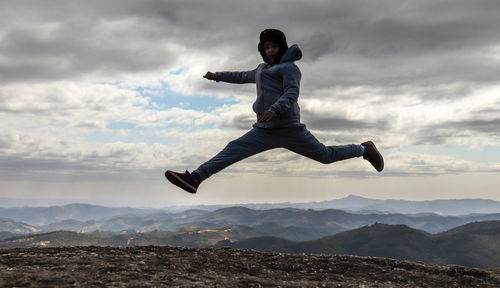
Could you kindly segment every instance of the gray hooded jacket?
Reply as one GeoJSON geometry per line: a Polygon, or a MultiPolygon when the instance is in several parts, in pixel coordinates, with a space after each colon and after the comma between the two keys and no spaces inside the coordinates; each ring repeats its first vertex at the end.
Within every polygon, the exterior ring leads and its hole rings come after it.
{"type": "Polygon", "coordinates": [[[294,126],[300,124],[300,109],[297,102],[299,95],[301,73],[294,61],[301,59],[302,53],[296,43],[287,49],[278,63],[270,67],[267,63],[261,63],[254,70],[246,71],[237,71],[233,72],[227,71],[214,73],[214,80],[218,82],[220,81],[239,84],[246,83],[256,83],[257,93],[257,97],[253,105],[253,110],[258,115],[266,111],[271,111],[277,116],[270,121],[253,123],[253,127],[268,128],[280,128],[294,126]]]}

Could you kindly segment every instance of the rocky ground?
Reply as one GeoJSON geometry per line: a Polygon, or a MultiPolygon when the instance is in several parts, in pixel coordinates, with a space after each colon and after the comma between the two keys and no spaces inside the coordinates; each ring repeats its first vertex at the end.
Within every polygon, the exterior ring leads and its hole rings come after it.
{"type": "Polygon", "coordinates": [[[122,248],[89,246],[83,247],[9,249],[0,250],[0,287],[41,287],[54,286],[65,287],[84,286],[129,287],[162,286],[195,287],[381,287],[500,287],[500,269],[477,269],[458,266],[441,266],[381,258],[338,255],[321,255],[266,253],[225,248],[217,249],[204,248],[200,249],[188,248],[147,246],[122,248]]]}

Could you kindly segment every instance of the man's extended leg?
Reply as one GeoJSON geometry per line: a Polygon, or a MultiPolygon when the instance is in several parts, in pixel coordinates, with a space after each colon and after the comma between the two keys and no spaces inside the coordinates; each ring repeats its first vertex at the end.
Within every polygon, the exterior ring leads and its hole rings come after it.
{"type": "Polygon", "coordinates": [[[384,161],[382,156],[372,141],[365,142],[360,145],[353,144],[333,146],[326,146],[320,142],[306,129],[305,125],[287,129],[281,131],[276,138],[276,141],[279,142],[280,146],[325,164],[361,156],[366,160],[368,160],[375,169],[380,172],[384,169],[384,161]]]}
{"type": "Polygon", "coordinates": [[[346,145],[330,146],[326,146],[316,139],[305,126],[300,126],[297,128],[287,128],[281,131],[280,135],[277,139],[281,147],[285,148],[299,154],[322,163],[327,164],[351,158],[363,156],[363,146],[352,144],[346,145]]]}
{"type": "Polygon", "coordinates": [[[226,147],[211,159],[201,165],[191,173],[200,183],[214,174],[234,163],[248,157],[262,152],[271,149],[279,147],[274,138],[271,131],[261,128],[253,128],[241,137],[230,142],[226,146],[226,147]]]}

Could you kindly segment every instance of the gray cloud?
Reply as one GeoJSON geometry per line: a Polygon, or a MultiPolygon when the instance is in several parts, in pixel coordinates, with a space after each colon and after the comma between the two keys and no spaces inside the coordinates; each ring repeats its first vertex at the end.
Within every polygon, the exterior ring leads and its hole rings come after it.
{"type": "Polygon", "coordinates": [[[339,49],[333,35],[328,33],[321,32],[315,33],[303,35],[304,38],[298,39],[296,42],[300,43],[301,50],[308,52],[305,54],[304,59],[306,61],[311,60],[315,61],[320,57],[327,54],[334,53],[339,49]]]}
{"type": "MultiPolygon", "coordinates": [[[[67,24],[63,24],[48,35],[43,37],[36,34],[40,32],[27,27],[23,28],[14,28],[5,33],[0,44],[0,54],[9,60],[0,67],[0,74],[3,82],[10,81],[53,80],[70,78],[91,73],[97,73],[102,75],[132,71],[145,71],[168,65],[172,59],[163,56],[169,52],[161,45],[150,46],[150,41],[144,41],[143,37],[138,35],[111,35],[105,39],[98,39],[104,37],[97,37],[93,34],[99,31],[98,23],[91,23],[92,28],[88,27],[79,31],[67,24]]],[[[112,34],[112,30],[107,33],[112,34]]],[[[76,27],[80,29],[84,27],[76,27]]]]}
{"type": "Polygon", "coordinates": [[[298,43],[304,50],[303,64],[321,60],[324,55],[336,55],[324,66],[331,67],[329,77],[322,77],[320,68],[308,77],[315,88],[328,87],[332,85],[349,86],[363,85],[392,86],[464,82],[480,83],[496,81],[500,68],[482,51],[492,45],[498,45],[500,11],[498,2],[493,0],[473,1],[379,1],[375,3],[364,1],[318,1],[313,4],[296,1],[259,3],[242,1],[183,1],[88,1],[77,3],[65,1],[19,1],[2,3],[0,56],[3,60],[0,70],[2,82],[60,79],[89,75],[106,75],[112,73],[146,71],[168,67],[175,63],[176,55],[165,47],[165,43],[174,43],[195,51],[203,51],[219,57],[221,47],[230,47],[227,57],[241,63],[249,63],[260,58],[256,50],[259,32],[266,27],[278,27],[286,32],[289,44],[298,43]],[[53,23],[56,28],[44,34],[39,29],[53,23]]]}
{"type": "Polygon", "coordinates": [[[238,129],[247,130],[252,128],[252,124],[256,122],[256,117],[254,116],[250,116],[246,114],[238,115],[236,117],[232,118],[231,118],[229,122],[223,122],[219,125],[222,127],[229,128],[234,128],[238,129]]]}
{"type": "Polygon", "coordinates": [[[419,129],[414,133],[413,144],[420,145],[443,145],[448,143],[453,139],[477,137],[481,135],[489,137],[500,137],[500,118],[488,119],[475,119],[471,118],[458,121],[447,121],[439,124],[429,125],[419,129]]]}
{"type": "Polygon", "coordinates": [[[168,39],[171,28],[170,21],[175,21],[175,7],[179,4],[154,1],[142,2],[107,2],[91,1],[83,3],[72,3],[65,1],[42,2],[36,1],[20,1],[19,5],[12,3],[2,3],[3,24],[0,30],[0,57],[5,59],[0,67],[0,81],[7,82],[50,80],[65,79],[97,73],[97,75],[105,76],[110,74],[134,71],[145,71],[167,66],[175,59],[170,51],[159,40],[168,39]],[[23,15],[22,20],[18,16],[23,15]]]}
{"type": "Polygon", "coordinates": [[[306,123],[309,128],[328,131],[338,131],[353,130],[368,129],[383,130],[387,130],[389,126],[389,122],[386,120],[377,120],[376,122],[372,122],[356,120],[351,120],[344,118],[318,114],[319,113],[312,113],[308,110],[302,109],[301,114],[302,122],[306,123]]]}
{"type": "Polygon", "coordinates": [[[460,121],[449,121],[431,128],[444,129],[448,129],[454,131],[458,130],[463,131],[468,131],[479,132],[491,135],[495,135],[500,136],[500,118],[493,119],[471,119],[460,121]]]}
{"type": "Polygon", "coordinates": [[[500,118],[489,120],[470,120],[458,122],[454,122],[448,123],[448,126],[458,129],[464,129],[481,132],[489,134],[494,134],[500,136],[500,118]]]}
{"type": "Polygon", "coordinates": [[[83,164],[65,159],[44,159],[40,158],[25,160],[19,158],[0,156],[0,161],[3,163],[0,167],[0,180],[29,182],[34,181],[45,183],[49,183],[52,181],[112,181],[129,182],[161,179],[163,173],[161,169],[143,169],[137,170],[120,168],[118,172],[114,171],[108,167],[98,167],[98,165],[87,163],[83,164]]]}
{"type": "Polygon", "coordinates": [[[419,129],[417,133],[413,134],[413,135],[417,136],[413,138],[412,144],[419,145],[441,145],[445,144],[450,140],[459,136],[455,133],[456,131],[448,129],[430,128],[427,127],[423,129],[419,129]]]}

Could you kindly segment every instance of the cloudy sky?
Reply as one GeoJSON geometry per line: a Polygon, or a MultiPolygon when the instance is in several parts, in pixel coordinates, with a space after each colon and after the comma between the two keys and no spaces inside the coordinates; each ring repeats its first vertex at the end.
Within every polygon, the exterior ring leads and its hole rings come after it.
{"type": "Polygon", "coordinates": [[[0,198],[43,199],[58,203],[75,201],[116,205],[149,206],[257,202],[297,202],[336,199],[351,194],[380,199],[410,199],[483,198],[499,200],[500,140],[500,2],[496,0],[341,1],[63,1],[1,1],[0,9],[0,198]],[[243,135],[256,120],[251,107],[256,95],[255,84],[234,84],[210,81],[202,77],[208,71],[244,71],[254,69],[262,60],[257,50],[258,35],[264,28],[278,28],[286,34],[289,45],[298,44],[304,57],[296,63],[303,73],[299,101],[303,123],[324,145],[355,144],[372,139],[384,155],[386,168],[379,174],[363,159],[354,159],[325,165],[280,148],[267,151],[238,162],[206,180],[193,196],[168,183],[163,174],[165,170],[192,171],[219,152],[229,141],[243,135]]]}

